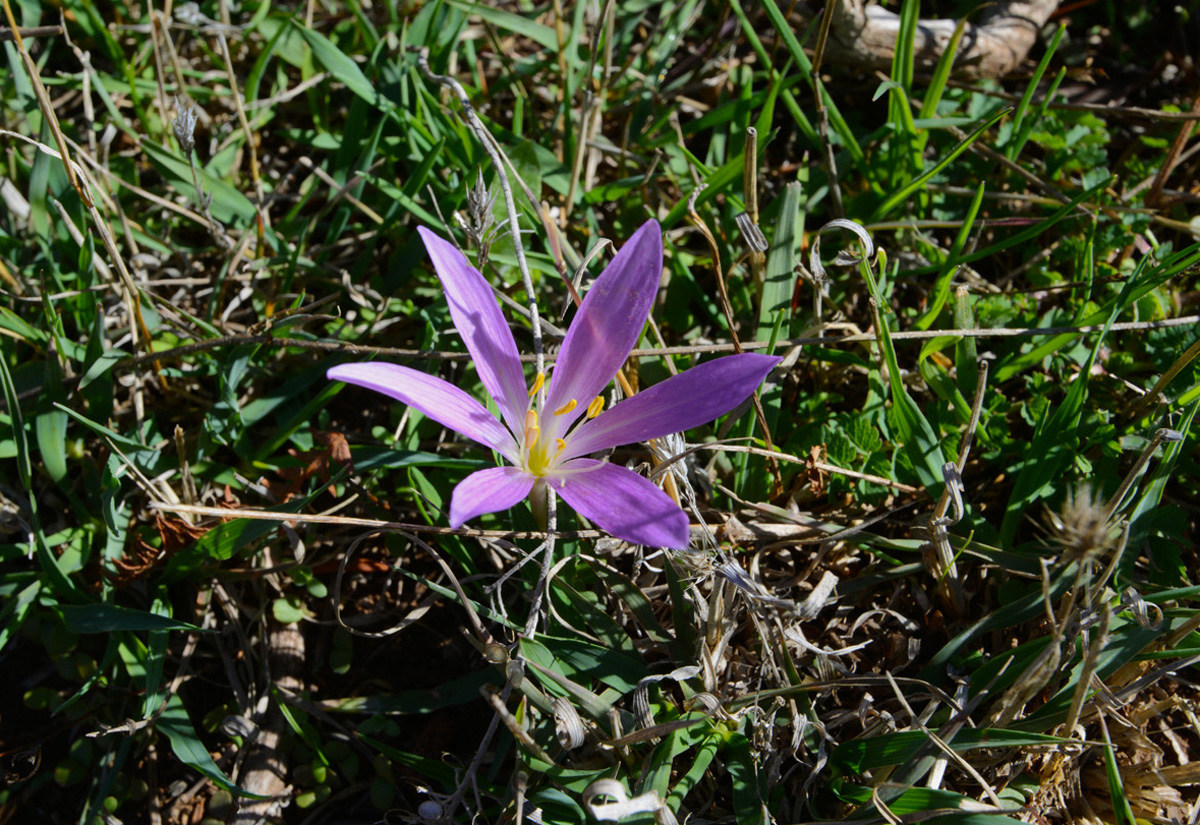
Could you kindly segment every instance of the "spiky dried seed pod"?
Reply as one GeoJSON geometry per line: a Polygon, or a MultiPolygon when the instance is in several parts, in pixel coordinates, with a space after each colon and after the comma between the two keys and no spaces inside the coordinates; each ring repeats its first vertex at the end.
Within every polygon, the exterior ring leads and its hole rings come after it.
{"type": "Polygon", "coordinates": [[[1114,547],[1120,536],[1120,527],[1109,519],[1104,502],[1098,499],[1090,488],[1082,487],[1068,493],[1060,513],[1049,511],[1046,518],[1051,542],[1061,548],[1064,562],[1069,563],[1106,554],[1114,547]]]}

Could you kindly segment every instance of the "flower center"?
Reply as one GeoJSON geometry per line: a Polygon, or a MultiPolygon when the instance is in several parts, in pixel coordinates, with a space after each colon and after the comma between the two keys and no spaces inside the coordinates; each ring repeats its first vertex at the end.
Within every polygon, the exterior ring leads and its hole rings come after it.
{"type": "MultiPolygon", "coordinates": [[[[524,430],[521,436],[523,465],[525,470],[537,477],[544,477],[553,471],[567,445],[567,440],[559,436],[559,424],[556,418],[573,412],[578,406],[577,399],[571,399],[553,412],[544,430],[539,416],[537,395],[544,385],[546,380],[543,373],[539,373],[536,377],[532,388],[529,392],[530,406],[526,413],[524,430]]],[[[604,409],[603,397],[596,397],[588,406],[586,415],[588,419],[594,418],[604,409]]]]}
{"type": "MultiPolygon", "coordinates": [[[[549,473],[556,465],[558,457],[566,447],[566,440],[556,437],[557,427],[552,421],[549,432],[543,432],[537,411],[530,408],[526,414],[523,449],[526,469],[535,476],[542,477],[549,473]]],[[[572,402],[554,413],[559,415],[570,411],[576,404],[572,402]]]]}

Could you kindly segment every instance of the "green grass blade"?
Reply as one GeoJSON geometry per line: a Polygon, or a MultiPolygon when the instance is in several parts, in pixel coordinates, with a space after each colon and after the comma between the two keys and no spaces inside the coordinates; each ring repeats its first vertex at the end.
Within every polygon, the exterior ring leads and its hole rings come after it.
{"type": "MultiPolygon", "coordinates": [[[[1013,113],[1012,130],[1011,134],[1013,138],[1009,145],[1006,155],[1009,160],[1013,160],[1018,156],[1024,141],[1016,139],[1022,132],[1023,128],[1034,94],[1052,59],[1054,54],[1066,31],[1065,25],[1060,25],[1049,43],[1013,113]]],[[[1046,98],[1047,103],[1052,97],[1053,91],[1046,98]]]]}
{"type": "Polygon", "coordinates": [[[196,770],[219,787],[242,796],[254,799],[265,798],[237,787],[214,761],[207,748],[198,737],[181,699],[178,694],[171,694],[167,702],[165,710],[155,721],[155,728],[168,738],[173,752],[180,761],[196,770]]]}
{"type": "Polygon", "coordinates": [[[1107,725],[1101,716],[1101,728],[1103,739],[1103,748],[1105,770],[1114,818],[1116,825],[1138,825],[1138,820],[1133,811],[1125,791],[1125,781],[1121,774],[1116,761],[1116,750],[1109,735],[1107,725]]]}
{"type": "MultiPolygon", "coordinates": [[[[782,39],[792,58],[805,76],[812,80],[812,64],[800,44],[796,39],[786,18],[774,0],[762,0],[762,5],[777,33],[782,39]]],[[[841,139],[857,166],[863,168],[867,166],[865,155],[856,137],[844,119],[832,98],[822,88],[821,92],[829,114],[830,124],[841,139]]]]}
{"type": "Polygon", "coordinates": [[[299,32],[311,49],[315,60],[353,93],[375,108],[386,111],[391,108],[391,103],[380,95],[375,87],[362,71],[354,60],[349,57],[331,41],[319,32],[293,21],[299,32]]]}
{"type": "MultiPolygon", "coordinates": [[[[1110,177],[1082,192],[1040,222],[1010,237],[997,242],[985,248],[962,256],[960,263],[971,263],[991,257],[1002,251],[1023,245],[1037,237],[1076,211],[1079,206],[1107,188],[1115,178],[1110,177]]],[[[938,271],[933,267],[920,267],[909,271],[910,275],[920,274],[938,271]]]]}
{"type": "Polygon", "coordinates": [[[980,181],[974,197],[952,244],[951,249],[939,274],[934,289],[934,297],[929,309],[914,325],[915,329],[928,330],[939,316],[949,297],[952,279],[959,267],[960,257],[972,230],[982,203],[986,183],[980,181]]]}
{"type": "Polygon", "coordinates": [[[1034,502],[1041,498],[1050,486],[1054,485],[1071,458],[1071,449],[1076,440],[1076,432],[1086,397],[1091,369],[1097,358],[1111,326],[1130,304],[1138,278],[1149,257],[1142,259],[1138,272],[1127,281],[1120,295],[1113,305],[1104,327],[1061,404],[1052,412],[1048,407],[1035,431],[1028,454],[1031,459],[1025,462],[1016,479],[1003,519],[1000,532],[1002,547],[1011,547],[1022,520],[1034,502]]]}
{"type": "Polygon", "coordinates": [[[792,182],[786,186],[765,266],[756,340],[768,340],[777,324],[781,314],[790,314],[792,301],[797,279],[795,261],[804,227],[803,192],[800,182],[792,182]]]}
{"type": "Polygon", "coordinates": [[[1042,102],[1033,116],[1026,119],[1019,132],[1014,133],[1011,149],[1013,158],[1019,157],[1027,141],[1049,107],[1067,73],[1066,67],[1062,67],[1050,85],[1042,102]]]}
{"type": "Polygon", "coordinates": [[[915,57],[915,40],[919,15],[919,0],[903,0],[899,15],[899,25],[893,57],[891,73],[892,84],[889,99],[889,122],[901,130],[895,142],[893,154],[897,162],[891,164],[891,186],[895,187],[903,179],[922,166],[922,148],[918,144],[918,134],[914,124],[910,101],[912,93],[915,57]]]}
{"type": "Polygon", "coordinates": [[[875,303],[874,314],[878,340],[887,370],[898,440],[909,457],[920,481],[930,496],[936,499],[944,484],[942,469],[945,463],[938,436],[919,406],[906,389],[901,378],[902,374],[887,322],[878,311],[878,306],[886,305],[877,285],[869,272],[869,265],[865,262],[860,264],[864,277],[871,286],[875,303]]]}
{"type": "Polygon", "coordinates": [[[83,605],[64,605],[57,608],[66,626],[72,633],[109,633],[123,631],[184,630],[194,632],[207,632],[201,627],[166,616],[111,604],[97,604],[83,605]]]}
{"type": "Polygon", "coordinates": [[[463,0],[448,0],[449,4],[477,17],[485,22],[498,28],[525,37],[552,52],[558,52],[558,40],[556,32],[551,26],[540,23],[530,17],[503,10],[483,3],[467,2],[463,0]]]}
{"type": "MultiPolygon", "coordinates": [[[[925,93],[919,113],[919,119],[929,119],[937,116],[937,108],[942,99],[965,28],[967,22],[966,18],[959,18],[954,31],[935,67],[928,87],[925,93]]],[[[922,149],[925,144],[922,140],[922,149]]]]}
{"type": "Polygon", "coordinates": [[[948,166],[960,155],[964,152],[990,128],[1010,111],[1006,109],[994,115],[987,121],[953,148],[944,157],[923,173],[886,199],[873,213],[872,221],[880,220],[906,199],[911,194],[924,186],[930,179],[948,166]]]}

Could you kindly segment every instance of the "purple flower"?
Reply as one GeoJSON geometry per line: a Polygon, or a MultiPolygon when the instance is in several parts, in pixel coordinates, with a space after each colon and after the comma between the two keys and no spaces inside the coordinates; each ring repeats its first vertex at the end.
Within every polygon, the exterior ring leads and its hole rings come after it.
{"type": "Polygon", "coordinates": [[[648,546],[684,549],[688,544],[688,518],[678,505],[652,482],[623,467],[584,456],[625,444],[645,441],[700,426],[728,412],[750,395],[780,358],[758,354],[740,354],[709,361],[640,392],[604,412],[602,394],[638,340],[654,300],[662,272],[662,243],[660,226],[653,219],[644,224],[623,247],[588,292],[563,342],[541,405],[542,374],[528,390],[514,338],[485,279],[456,248],[425,228],[419,229],[446,292],[452,319],[475,363],[481,382],[500,410],[502,421],[496,419],[482,404],[444,379],[388,362],[338,365],[328,371],[328,378],[376,390],[413,407],[434,420],[501,454],[511,465],[473,472],[454,489],[450,508],[450,525],[456,528],[478,515],[508,509],[530,496],[544,501],[547,485],[578,512],[617,538],[648,546]]]}

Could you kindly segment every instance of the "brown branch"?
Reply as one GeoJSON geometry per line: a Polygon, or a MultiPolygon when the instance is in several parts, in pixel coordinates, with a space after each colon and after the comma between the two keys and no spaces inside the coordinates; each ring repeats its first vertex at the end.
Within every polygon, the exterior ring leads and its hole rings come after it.
{"type": "Polygon", "coordinates": [[[19,35],[20,38],[33,38],[58,36],[62,34],[63,30],[61,26],[18,27],[15,34],[12,29],[0,27],[0,43],[15,41],[19,35]]]}
{"type": "MultiPolygon", "coordinates": [[[[1013,71],[1026,57],[1037,39],[1038,33],[1058,6],[1057,0],[1012,0],[1000,3],[978,24],[967,22],[954,65],[956,73],[978,77],[1000,77],[1013,71]]],[[[827,45],[828,62],[842,62],[866,69],[887,71],[891,67],[900,26],[900,16],[877,5],[867,6],[863,0],[838,0],[833,2],[831,36],[827,45]]],[[[945,51],[959,21],[952,19],[923,19],[918,21],[915,37],[914,52],[917,66],[930,69],[945,51]]]]}

